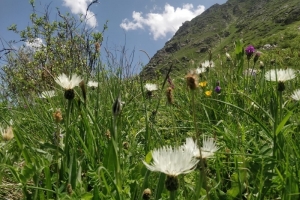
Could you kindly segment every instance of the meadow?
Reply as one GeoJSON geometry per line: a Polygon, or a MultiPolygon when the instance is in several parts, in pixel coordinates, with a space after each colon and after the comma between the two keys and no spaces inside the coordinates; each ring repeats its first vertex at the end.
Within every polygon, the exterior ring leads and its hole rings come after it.
{"type": "MultiPolygon", "coordinates": [[[[217,54],[209,50],[206,61],[202,58],[191,59],[188,66],[180,72],[172,71],[174,66],[180,67],[181,61],[170,63],[168,73],[159,75],[151,80],[144,80],[133,72],[133,66],[126,64],[126,54],[107,59],[111,62],[100,61],[99,53],[101,34],[83,33],[93,35],[93,40],[89,41],[93,55],[83,52],[79,44],[86,42],[79,37],[66,37],[62,45],[61,36],[50,40],[47,47],[26,54],[22,51],[18,54],[26,57],[27,61],[17,63],[19,71],[11,71],[3,66],[9,80],[2,86],[16,92],[17,97],[5,99],[2,91],[0,110],[0,124],[2,136],[0,140],[0,199],[7,199],[139,199],[283,199],[298,199],[300,186],[299,111],[299,53],[289,48],[283,49],[276,47],[268,49],[258,49],[239,40],[233,42],[232,48],[222,50],[217,54]],[[29,81],[23,77],[24,71],[23,67],[37,77],[45,72],[48,76],[29,81]],[[87,64],[93,67],[86,70],[87,64]]],[[[33,22],[39,27],[46,27],[51,31],[44,33],[45,38],[64,28],[57,22],[50,25],[33,14],[33,22]]],[[[25,37],[32,36],[31,31],[21,33],[25,37]]],[[[15,26],[10,29],[16,31],[15,26]]]]}

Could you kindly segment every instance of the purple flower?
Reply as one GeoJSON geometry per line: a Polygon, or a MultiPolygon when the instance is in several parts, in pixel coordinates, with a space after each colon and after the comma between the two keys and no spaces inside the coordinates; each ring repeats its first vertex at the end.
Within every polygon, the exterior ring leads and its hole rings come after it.
{"type": "Polygon", "coordinates": [[[217,93],[221,93],[221,87],[219,85],[215,87],[215,92],[217,93]]]}
{"type": "Polygon", "coordinates": [[[255,51],[255,48],[251,45],[249,45],[245,50],[246,56],[247,54],[247,59],[249,60],[255,51]]]}

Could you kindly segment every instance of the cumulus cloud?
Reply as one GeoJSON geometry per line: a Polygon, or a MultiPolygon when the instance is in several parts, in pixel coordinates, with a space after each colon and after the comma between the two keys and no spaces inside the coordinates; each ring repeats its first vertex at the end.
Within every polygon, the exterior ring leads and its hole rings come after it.
{"type": "Polygon", "coordinates": [[[43,40],[40,38],[33,38],[35,39],[27,40],[24,44],[26,45],[24,46],[34,51],[36,51],[40,49],[44,44],[43,45],[43,40]]]}
{"type": "Polygon", "coordinates": [[[132,15],[132,20],[125,18],[119,26],[127,31],[132,30],[143,29],[148,28],[154,40],[166,37],[168,33],[174,34],[179,28],[183,22],[188,21],[201,14],[205,9],[204,5],[200,5],[196,8],[191,4],[184,4],[181,9],[180,7],[175,8],[168,4],[166,4],[162,13],[151,12],[143,16],[143,13],[134,11],[132,15]]]}
{"type": "Polygon", "coordinates": [[[70,8],[72,13],[75,14],[82,14],[84,17],[87,13],[86,19],[87,24],[91,27],[93,27],[97,26],[97,21],[94,13],[90,11],[88,11],[86,12],[88,5],[93,1],[91,0],[63,0],[65,6],[70,8]]]}

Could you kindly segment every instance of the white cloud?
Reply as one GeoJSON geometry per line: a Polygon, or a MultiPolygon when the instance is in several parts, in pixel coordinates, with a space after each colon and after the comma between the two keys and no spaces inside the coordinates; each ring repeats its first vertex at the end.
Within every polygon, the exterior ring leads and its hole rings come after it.
{"type": "Polygon", "coordinates": [[[86,19],[87,24],[91,27],[96,27],[97,25],[97,21],[94,13],[90,11],[86,12],[88,5],[93,1],[91,0],[63,0],[65,6],[70,8],[72,13],[75,14],[82,14],[83,16],[84,17],[87,13],[86,19]]]}
{"type": "Polygon", "coordinates": [[[33,38],[35,39],[28,40],[25,42],[25,46],[30,49],[34,51],[38,50],[44,45],[42,39],[40,38],[33,38]]]}
{"type": "Polygon", "coordinates": [[[184,4],[181,8],[177,7],[176,10],[172,5],[166,4],[162,13],[157,13],[151,12],[145,15],[145,17],[142,16],[143,13],[134,11],[132,15],[133,20],[131,22],[129,19],[125,18],[119,26],[127,31],[132,30],[143,29],[148,26],[151,36],[152,34],[155,41],[159,38],[163,38],[166,37],[168,33],[174,34],[179,28],[183,22],[188,21],[201,14],[205,10],[205,6],[199,5],[195,10],[192,4],[184,4]]]}

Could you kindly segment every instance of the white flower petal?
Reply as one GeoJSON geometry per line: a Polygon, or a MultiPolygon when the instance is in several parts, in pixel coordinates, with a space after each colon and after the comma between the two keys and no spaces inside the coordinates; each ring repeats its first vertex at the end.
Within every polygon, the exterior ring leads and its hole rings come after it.
{"type": "Polygon", "coordinates": [[[77,86],[79,85],[79,84],[82,80],[80,76],[78,76],[75,74],[72,75],[71,79],[69,79],[64,73],[59,76],[58,76],[56,80],[55,80],[57,84],[58,84],[62,87],[67,90],[72,89],[77,86]]]}
{"type": "Polygon", "coordinates": [[[152,151],[152,157],[153,161],[152,164],[147,164],[147,163],[143,161],[143,162],[148,169],[152,171],[157,171],[173,176],[177,176],[180,174],[185,174],[190,172],[194,170],[198,161],[193,155],[190,151],[185,151],[181,148],[174,148],[166,146],[152,151]]]}
{"type": "Polygon", "coordinates": [[[266,80],[271,81],[278,81],[282,82],[293,79],[296,77],[296,71],[292,69],[288,68],[290,69],[272,69],[266,72],[265,76],[266,80]]]}
{"type": "Polygon", "coordinates": [[[41,98],[50,98],[54,96],[56,96],[55,91],[53,90],[49,90],[51,91],[44,91],[38,96],[41,98]]]}
{"type": "Polygon", "coordinates": [[[201,154],[202,158],[205,158],[212,157],[214,154],[218,149],[218,147],[217,147],[215,142],[213,138],[209,138],[205,137],[203,139],[203,147],[201,149],[201,154]]]}
{"type": "Polygon", "coordinates": [[[300,89],[296,89],[298,90],[295,90],[291,96],[294,100],[299,101],[300,99],[300,89]]]}
{"type": "Polygon", "coordinates": [[[88,81],[87,86],[90,87],[98,87],[98,82],[92,81],[88,81]]]}
{"type": "Polygon", "coordinates": [[[211,68],[215,66],[214,62],[212,61],[206,60],[202,63],[201,64],[202,68],[211,68]]]}
{"type": "Polygon", "coordinates": [[[148,91],[154,91],[158,90],[158,86],[155,84],[154,84],[149,83],[145,84],[145,89],[148,91]]]}

